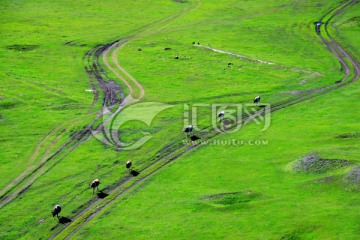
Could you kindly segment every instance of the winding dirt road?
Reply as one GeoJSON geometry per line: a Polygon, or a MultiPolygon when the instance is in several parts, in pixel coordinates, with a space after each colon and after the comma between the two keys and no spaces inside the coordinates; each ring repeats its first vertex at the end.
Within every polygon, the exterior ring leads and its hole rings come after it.
{"type": "MultiPolygon", "coordinates": [[[[109,191],[111,198],[99,199],[91,204],[79,214],[73,218],[73,222],[62,226],[50,239],[57,238],[63,238],[68,239],[105,208],[150,177],[169,163],[175,160],[187,152],[203,145],[200,143],[196,143],[189,145],[183,142],[183,135],[181,134],[171,139],[167,145],[151,158],[146,161],[153,163],[141,170],[142,174],[138,177],[134,178],[129,178],[123,181],[116,187],[109,191]],[[63,232],[65,228],[67,231],[63,232]]],[[[359,78],[360,74],[359,66],[356,62],[330,35],[327,29],[329,23],[332,18],[347,7],[355,3],[356,0],[344,2],[335,8],[326,13],[319,21],[320,22],[327,18],[324,24],[324,34],[320,29],[316,29],[319,36],[323,42],[341,63],[345,74],[343,78],[333,84],[316,89],[311,90],[302,95],[292,99],[274,104],[271,109],[264,109],[257,112],[250,116],[245,117],[239,124],[245,124],[260,116],[267,114],[322,95],[343,87],[355,81],[359,78]],[[354,75],[350,77],[352,71],[354,75]],[[330,41],[326,40],[327,37],[330,41]]],[[[108,47],[103,49],[103,59],[106,66],[123,81],[129,89],[131,94],[135,92],[130,82],[140,89],[140,96],[137,101],[141,100],[144,96],[145,92],[138,81],[125,71],[118,62],[116,58],[118,51],[129,41],[136,38],[136,36],[125,41],[120,41],[107,45],[108,47]],[[108,60],[107,53],[114,49],[111,57],[112,61],[116,68],[112,67],[108,60]],[[131,80],[125,80],[121,73],[131,80]]],[[[205,133],[196,133],[204,141],[208,140],[220,134],[220,133],[214,130],[211,130],[205,133]]],[[[146,30],[142,34],[151,32],[155,33],[157,31],[152,31],[146,30]]],[[[142,36],[139,33],[138,37],[142,36]]]]}

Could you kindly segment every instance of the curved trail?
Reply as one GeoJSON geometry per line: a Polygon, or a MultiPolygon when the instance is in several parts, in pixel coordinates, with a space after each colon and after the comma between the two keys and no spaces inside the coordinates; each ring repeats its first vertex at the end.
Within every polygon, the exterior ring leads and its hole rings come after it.
{"type": "Polygon", "coordinates": [[[125,46],[125,43],[121,43],[112,54],[111,56],[112,60],[115,64],[118,70],[119,70],[125,74],[136,86],[139,90],[140,91],[140,95],[136,100],[136,101],[140,101],[144,96],[145,95],[145,91],[141,84],[132,76],[120,65],[117,57],[118,55],[118,51],[125,46]]]}
{"type": "Polygon", "coordinates": [[[50,137],[54,137],[40,161],[34,166],[30,166],[23,171],[18,177],[1,190],[0,201],[0,207],[2,207],[15,199],[20,195],[26,191],[36,180],[40,176],[48,171],[54,166],[62,159],[75,149],[84,139],[85,136],[89,136],[89,130],[86,128],[75,134],[67,141],[63,144],[57,150],[53,149],[54,146],[60,138],[68,134],[67,130],[76,125],[82,120],[72,120],[70,125],[61,130],[61,132],[57,133],[61,128],[64,124],[54,129],[46,135],[42,141],[38,145],[35,149],[28,163],[29,165],[34,161],[35,157],[40,149],[43,145],[50,137]],[[52,149],[54,151],[51,153],[52,149]]]}
{"type": "MultiPolygon", "coordinates": [[[[103,105],[113,107],[119,104],[116,114],[127,105],[140,101],[146,93],[140,83],[127,72],[115,60],[117,51],[121,49],[128,41],[154,34],[158,32],[173,20],[181,17],[193,11],[201,5],[201,0],[195,0],[197,4],[192,3],[188,6],[173,15],[167,17],[147,26],[143,29],[140,29],[138,35],[115,41],[109,44],[103,45],[98,45],[91,49],[84,55],[83,60],[86,72],[89,74],[90,82],[94,95],[94,99],[88,113],[94,108],[99,96],[97,86],[101,89],[104,94],[103,105]],[[115,65],[118,70],[127,77],[119,77],[129,89],[132,94],[135,90],[131,87],[130,82],[134,83],[140,92],[140,97],[134,99],[131,94],[124,100],[122,91],[104,72],[98,60],[99,56],[105,52],[107,53],[115,48],[116,49],[112,56],[115,65]],[[121,99],[116,95],[122,95],[121,99]],[[130,79],[129,82],[126,78],[130,79]]],[[[104,112],[100,111],[92,122],[86,125],[83,129],[73,136],[58,149],[49,156],[44,155],[44,159],[34,170],[26,169],[10,183],[1,190],[0,199],[0,208],[11,202],[24,192],[42,175],[51,169],[65,157],[79,146],[91,136],[93,125],[96,121],[104,116],[104,112]]],[[[111,70],[117,75],[119,74],[115,69],[111,70]]],[[[112,68],[108,62],[107,67],[112,68]]],[[[63,136],[67,133],[63,131],[63,136]]],[[[113,115],[108,118],[111,119],[113,115]]],[[[51,132],[47,134],[53,134],[51,132]]],[[[107,134],[103,134],[107,137],[107,134]]]]}
{"type": "MultiPolygon", "coordinates": [[[[103,45],[98,45],[85,54],[84,58],[85,70],[89,74],[92,87],[94,91],[94,101],[92,105],[93,107],[97,100],[98,95],[97,95],[95,78],[97,80],[100,86],[110,79],[105,75],[103,76],[102,72],[104,72],[98,60],[99,56],[103,54],[103,60],[105,65],[129,88],[130,94],[124,99],[120,103],[115,112],[111,116],[106,119],[102,125],[108,121],[113,116],[119,112],[126,106],[139,101],[144,97],[145,91],[141,84],[133,77],[118,63],[117,54],[120,49],[125,46],[126,43],[130,41],[157,33],[169,23],[174,20],[188,14],[201,6],[201,0],[195,0],[187,7],[175,14],[149,25],[142,31],[134,36],[115,41],[109,44],[103,45]],[[141,95],[137,98],[134,98],[133,95],[135,91],[130,82],[132,82],[138,89],[141,95]],[[108,53],[113,50],[115,51],[111,54],[111,58],[116,67],[115,70],[108,61],[108,53]],[[121,73],[125,75],[126,77],[122,76],[121,73]],[[126,78],[130,79],[129,82],[126,78]]],[[[101,201],[101,199],[94,202],[81,213],[76,216],[73,220],[74,221],[80,217],[94,205],[101,201]]],[[[52,239],[58,235],[68,224],[67,224],[51,237],[50,239],[52,239]]],[[[127,179],[127,180],[114,189],[115,190],[119,189],[124,184],[130,181],[132,179],[127,179]]],[[[102,117],[104,113],[100,113],[93,122],[102,117]]],[[[104,101],[104,105],[106,108],[105,99],[104,101]]]]}
{"type": "MultiPolygon", "coordinates": [[[[112,198],[104,199],[98,199],[72,219],[72,224],[66,224],[53,235],[50,239],[57,237],[68,239],[88,222],[98,214],[106,207],[125,194],[133,189],[169,163],[196,147],[200,147],[202,143],[194,143],[190,146],[182,142],[183,136],[179,135],[174,138],[162,149],[153,157],[146,161],[153,162],[141,170],[142,174],[136,178],[131,177],[121,181],[121,183],[111,190],[109,193],[112,198]],[[62,235],[62,232],[67,227],[71,229],[62,235]]],[[[356,0],[351,1],[347,1],[326,13],[320,20],[320,21],[327,16],[331,16],[325,25],[325,33],[332,42],[326,40],[320,31],[317,33],[323,42],[338,59],[345,70],[345,77],[333,84],[309,91],[305,94],[296,98],[274,104],[271,109],[259,111],[250,116],[245,117],[239,124],[245,124],[262,115],[279,110],[284,108],[322,95],[345,86],[357,80],[360,75],[360,70],[358,65],[354,59],[347,53],[342,48],[329,34],[327,30],[327,25],[332,18],[342,10],[347,7],[356,2],[356,0]],[[352,67],[354,71],[354,76],[348,81],[350,74],[352,67]],[[346,63],[345,59],[351,62],[351,67],[346,63]]],[[[126,75],[125,71],[118,62],[116,58],[116,53],[126,44],[126,40],[119,45],[119,41],[109,45],[107,52],[105,49],[103,56],[107,56],[108,52],[117,46],[118,48],[112,53],[112,60],[119,71],[121,71],[126,75]]],[[[206,133],[198,133],[202,140],[208,140],[222,133],[212,130],[206,133]]],[[[109,62],[103,62],[108,66],[110,66],[109,62]]],[[[135,90],[129,88],[131,93],[135,90]]],[[[132,83],[136,85],[136,79],[132,83]]],[[[114,71],[114,68],[109,69],[114,71]]],[[[131,75],[127,75],[129,78],[131,75]]]]}
{"type": "MultiPolygon", "coordinates": [[[[100,52],[99,50],[99,55],[103,54],[103,61],[106,67],[118,77],[126,86],[129,90],[129,95],[122,99],[120,103],[115,112],[106,117],[103,122],[93,133],[94,134],[102,133],[105,139],[103,140],[107,143],[111,143],[120,148],[118,141],[114,139],[117,135],[112,135],[105,131],[106,126],[121,110],[127,106],[134,104],[142,100],[145,95],[145,91],[142,85],[129,73],[120,65],[117,57],[119,52],[128,42],[148,36],[153,35],[161,31],[161,29],[165,28],[169,23],[190,13],[201,6],[201,0],[196,0],[191,2],[191,4],[178,12],[154,23],[148,25],[144,28],[139,30],[134,36],[130,36],[114,42],[105,46],[100,52]],[[111,59],[115,66],[114,68],[108,60],[108,55],[112,50],[111,59]],[[135,97],[135,86],[140,96],[135,97]]],[[[103,117],[105,117],[105,114],[109,112],[106,106],[103,110],[103,117]]],[[[100,70],[102,66],[98,66],[100,70]]]]}
{"type": "MultiPolygon", "coordinates": [[[[48,139],[53,134],[61,127],[61,125],[56,127],[43,137],[43,139],[38,143],[30,157],[29,161],[28,161],[27,165],[30,165],[33,164],[35,159],[39,152],[41,148],[48,139]]],[[[2,196],[4,194],[11,188],[17,184],[28,174],[32,167],[28,166],[19,176],[6,186],[0,191],[0,196],[2,196]]]]}

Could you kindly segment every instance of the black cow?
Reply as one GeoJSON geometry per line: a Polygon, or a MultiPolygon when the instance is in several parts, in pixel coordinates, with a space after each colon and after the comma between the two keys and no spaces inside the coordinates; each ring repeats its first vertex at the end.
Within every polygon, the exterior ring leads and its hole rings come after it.
{"type": "Polygon", "coordinates": [[[126,168],[130,173],[130,169],[132,165],[132,162],[131,161],[127,161],[126,164],[126,168]]]}
{"type": "Polygon", "coordinates": [[[224,111],[220,111],[222,112],[218,113],[218,116],[219,118],[223,118],[225,114],[224,111]]]}
{"type": "Polygon", "coordinates": [[[55,216],[57,216],[59,219],[59,214],[61,211],[61,206],[60,205],[56,205],[53,210],[52,213],[53,218],[55,216]]]}
{"type": "Polygon", "coordinates": [[[191,125],[188,126],[182,131],[188,134],[186,135],[189,136],[189,135],[192,131],[193,130],[193,126],[191,125]]]}
{"type": "Polygon", "coordinates": [[[258,106],[260,102],[260,96],[258,96],[254,99],[254,104],[255,102],[258,106]]]}

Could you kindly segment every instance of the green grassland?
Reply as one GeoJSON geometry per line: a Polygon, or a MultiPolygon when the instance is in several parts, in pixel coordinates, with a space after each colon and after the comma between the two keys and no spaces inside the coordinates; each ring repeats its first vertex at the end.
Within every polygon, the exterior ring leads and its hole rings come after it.
{"type": "Polygon", "coordinates": [[[356,101],[356,96],[359,92],[359,82],[347,88],[330,93],[327,97],[300,104],[295,107],[282,110],[273,114],[271,127],[262,133],[256,124],[245,126],[240,132],[219,136],[220,144],[209,145],[194,151],[181,158],[145,182],[127,197],[113,204],[102,213],[93,219],[76,235],[75,239],[93,238],[150,239],[206,239],[210,238],[221,239],[306,239],[357,239],[359,235],[358,224],[359,192],[351,190],[344,180],[344,176],[353,166],[317,174],[296,173],[290,170],[288,165],[301,157],[316,151],[324,158],[349,160],[352,164],[359,164],[358,138],[340,138],[341,135],[357,131],[358,123],[359,105],[356,101]],[[256,193],[259,197],[250,200],[243,197],[225,204],[217,204],[203,199],[210,195],[249,191],[256,193]],[[225,144],[233,139],[245,142],[239,145],[225,144]],[[249,144],[255,140],[261,140],[263,144],[249,144]]]}
{"type": "MultiPolygon", "coordinates": [[[[91,88],[82,60],[84,54],[92,47],[126,37],[138,35],[137,39],[129,42],[119,51],[118,59],[124,68],[142,84],[146,92],[143,102],[158,102],[168,104],[172,107],[160,113],[149,126],[141,122],[128,122],[121,127],[121,140],[127,142],[134,141],[143,135],[142,131],[152,133],[152,138],[140,148],[129,151],[119,151],[98,141],[93,137],[81,142],[75,150],[61,153],[46,163],[34,182],[9,204],[2,206],[0,216],[0,239],[25,239],[48,238],[61,227],[50,215],[53,205],[60,203],[63,207],[62,215],[71,219],[96,199],[87,185],[96,177],[102,182],[99,188],[107,192],[128,177],[123,164],[130,159],[134,162],[135,169],[140,170],[149,165],[157,151],[176,138],[182,138],[184,104],[247,103],[260,94],[264,102],[272,104],[304,94],[309,90],[333,83],[344,76],[339,62],[323,44],[314,31],[313,23],[342,1],[194,1],[95,1],[25,1],[3,1],[0,20],[0,132],[0,173],[3,177],[0,189],[6,186],[25,170],[37,167],[75,134],[92,121],[101,107],[101,95],[94,107],[92,93],[84,91],[91,88]],[[275,63],[270,65],[215,52],[192,44],[192,42],[255,59],[275,63]],[[150,31],[145,31],[160,20],[187,9],[195,9],[150,31]]],[[[248,124],[236,133],[219,135],[215,140],[237,139],[245,143],[240,145],[210,144],[189,152],[142,183],[124,197],[116,200],[75,234],[74,239],[206,239],[357,239],[359,235],[359,198],[357,186],[350,186],[344,179],[359,161],[358,135],[360,106],[357,100],[359,83],[355,83],[320,97],[272,113],[270,128],[264,131],[255,123],[248,124]],[[351,162],[350,166],[314,174],[298,173],[291,170],[291,163],[315,151],[324,159],[343,159],[351,162]],[[256,140],[263,140],[263,144],[245,144],[256,140]]],[[[330,33],[358,60],[359,5],[355,4],[333,19],[330,33]]],[[[210,126],[207,110],[200,114],[199,128],[210,126]]],[[[128,92],[123,83],[109,70],[107,74],[128,92]]]]}
{"type": "Polygon", "coordinates": [[[69,1],[54,1],[50,4],[43,1],[32,1],[27,3],[12,1],[4,1],[2,5],[1,46],[1,96],[2,118],[1,125],[2,129],[3,153],[2,160],[7,163],[0,168],[8,178],[1,183],[0,187],[4,186],[22,171],[21,166],[25,165],[32,151],[43,136],[56,126],[67,121],[74,123],[73,119],[78,118],[94,118],[94,112],[88,117],[86,115],[93,99],[92,93],[85,92],[86,89],[91,89],[88,78],[83,66],[82,57],[91,47],[131,33],[134,29],[138,28],[178,10],[181,6],[164,1],[150,7],[143,2],[125,2],[119,5],[109,1],[90,4],[86,1],[77,1],[75,5],[69,1]],[[13,45],[23,46],[34,45],[35,49],[28,51],[22,51],[13,45]],[[12,136],[17,136],[16,141],[8,139],[12,136]],[[139,15],[129,22],[130,16],[139,15]],[[11,163],[15,157],[17,162],[11,163]],[[145,15],[141,17],[140,13],[145,15]]]}

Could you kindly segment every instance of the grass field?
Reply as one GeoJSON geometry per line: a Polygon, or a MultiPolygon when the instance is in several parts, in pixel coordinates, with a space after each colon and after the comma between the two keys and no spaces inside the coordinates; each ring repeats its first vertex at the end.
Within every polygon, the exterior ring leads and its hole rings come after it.
{"type": "MultiPolygon", "coordinates": [[[[184,105],[203,104],[251,103],[254,96],[261,95],[263,102],[273,105],[305,95],[315,89],[331,84],[345,76],[339,61],[316,34],[313,23],[331,9],[339,5],[341,1],[200,1],[179,1],[161,0],[153,2],[143,1],[56,1],[48,2],[32,0],[28,1],[3,1],[0,20],[0,131],[0,174],[4,177],[0,184],[1,198],[11,196],[10,201],[0,207],[0,239],[32,239],[49,238],[64,227],[56,238],[62,239],[71,234],[74,239],[314,239],[359,239],[359,182],[349,183],[350,174],[359,163],[359,83],[355,82],[344,87],[320,96],[271,113],[271,126],[264,132],[262,126],[251,122],[235,133],[218,135],[202,146],[189,151],[135,186],[122,196],[114,200],[117,187],[129,178],[123,163],[131,159],[135,170],[140,171],[139,179],[150,171],[143,170],[155,160],[167,146],[173,152],[178,145],[167,145],[186,138],[181,132],[184,126],[184,105]],[[126,122],[120,129],[120,140],[126,142],[137,141],[146,131],[153,137],[138,149],[126,151],[102,143],[90,135],[80,139],[75,139],[96,117],[101,110],[103,95],[94,103],[91,82],[84,68],[83,55],[98,44],[107,44],[126,37],[131,37],[116,55],[121,66],[141,83],[145,91],[142,103],[153,102],[167,104],[172,107],[157,115],[149,126],[139,121],[126,122]],[[76,232],[72,232],[84,219],[76,217],[89,206],[98,204],[96,195],[92,195],[88,185],[95,177],[101,180],[100,190],[111,194],[98,202],[110,202],[76,232]],[[320,172],[295,171],[292,166],[305,156],[315,153],[331,166],[320,172]],[[49,214],[55,204],[61,204],[63,208],[61,215],[73,222],[68,225],[59,223],[49,214]],[[345,166],[331,167],[337,160],[347,160],[345,166]],[[241,59],[228,53],[243,55],[241,59]]],[[[359,3],[347,7],[330,21],[329,32],[355,59],[359,60],[359,3]]],[[[209,107],[199,112],[198,128],[207,128],[210,124],[209,107]]],[[[121,86],[126,95],[130,89],[113,73],[104,67],[107,76],[121,86]]],[[[111,61],[112,49],[107,58],[113,68],[117,67],[111,61]]],[[[102,56],[99,65],[106,66],[102,56]]],[[[146,113],[141,112],[136,115],[144,118],[146,113]]],[[[117,116],[127,116],[125,110],[117,116]]]]}

